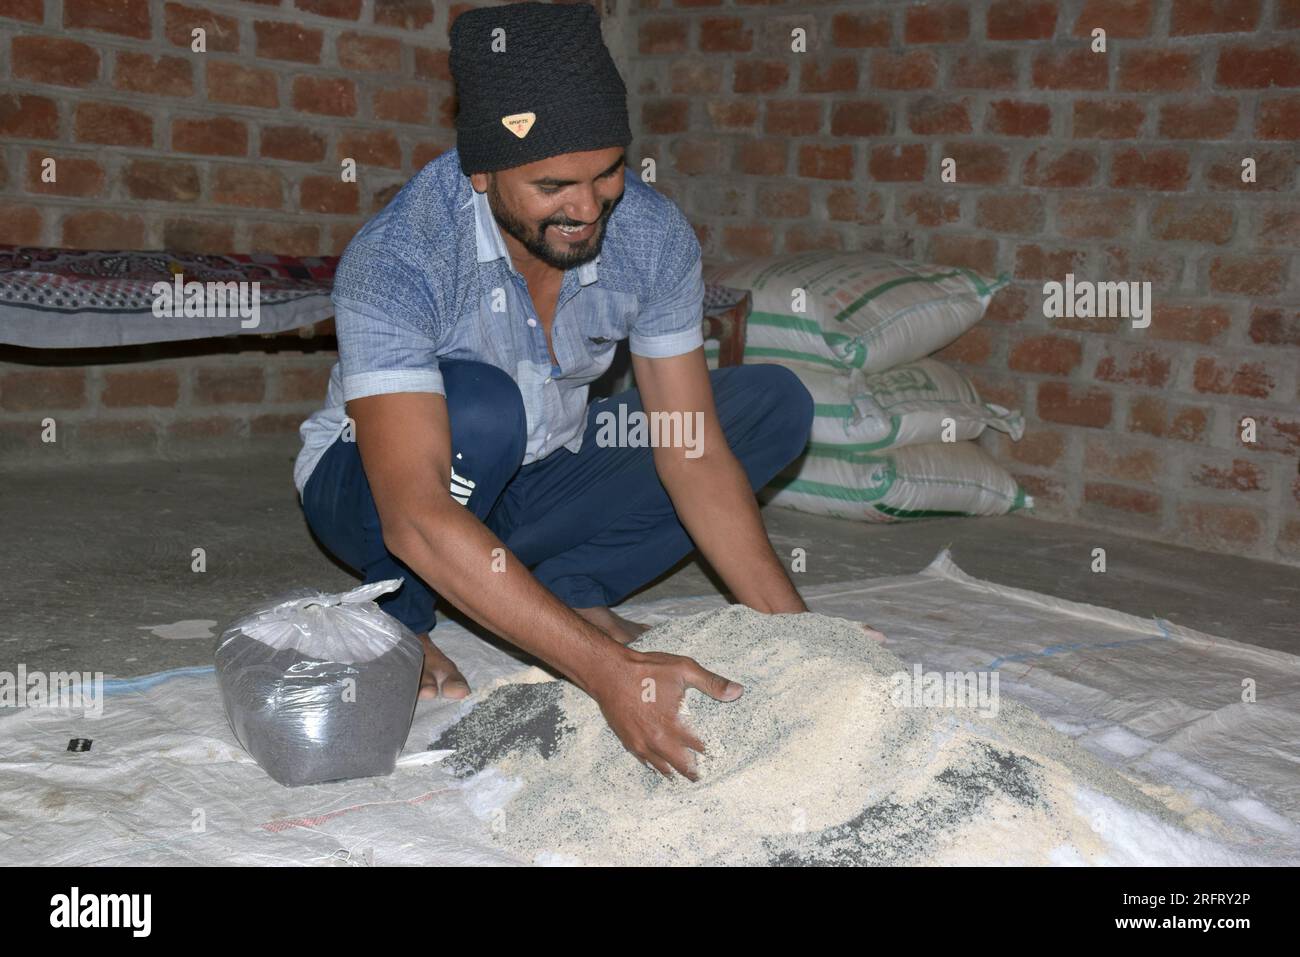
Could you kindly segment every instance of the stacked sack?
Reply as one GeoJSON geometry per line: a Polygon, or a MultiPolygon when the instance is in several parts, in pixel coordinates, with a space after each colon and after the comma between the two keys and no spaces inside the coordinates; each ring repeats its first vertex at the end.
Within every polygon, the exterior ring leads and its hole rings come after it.
{"type": "Polygon", "coordinates": [[[799,376],[815,400],[815,417],[808,449],[759,494],[762,501],[813,513],[868,521],[887,522],[944,515],[995,515],[1033,506],[1032,498],[974,440],[989,426],[1019,439],[1024,430],[1021,413],[981,401],[969,379],[958,371],[926,356],[948,345],[980,320],[992,296],[1007,280],[989,281],[968,269],[920,264],[867,253],[810,253],[725,263],[705,269],[705,281],[752,292],[753,308],[748,319],[744,363],[770,362],[787,366],[799,376]]]}

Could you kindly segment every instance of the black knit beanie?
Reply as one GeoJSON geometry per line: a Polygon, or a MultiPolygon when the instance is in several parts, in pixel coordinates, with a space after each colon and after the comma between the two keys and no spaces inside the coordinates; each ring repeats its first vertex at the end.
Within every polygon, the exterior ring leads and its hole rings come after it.
{"type": "Polygon", "coordinates": [[[455,19],[450,32],[450,63],[460,107],[456,118],[457,146],[461,168],[466,175],[516,167],[560,154],[629,145],[632,138],[628,121],[625,86],[601,37],[599,14],[586,3],[569,5],[526,2],[469,10],[455,19]]]}

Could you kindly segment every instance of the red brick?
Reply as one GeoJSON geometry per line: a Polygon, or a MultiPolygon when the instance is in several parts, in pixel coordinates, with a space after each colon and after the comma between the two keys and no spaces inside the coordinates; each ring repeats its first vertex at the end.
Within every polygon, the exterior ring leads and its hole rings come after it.
{"type": "Polygon", "coordinates": [[[1087,427],[1104,428],[1111,422],[1113,409],[1113,397],[1109,391],[1095,388],[1083,388],[1063,382],[1048,381],[1040,383],[1037,390],[1037,415],[1041,420],[1087,427]]]}
{"type": "Polygon", "coordinates": [[[353,81],[338,77],[322,77],[301,75],[293,77],[292,90],[292,101],[295,109],[317,114],[335,116],[355,116],[357,108],[356,89],[353,81]]]}
{"type": "Polygon", "coordinates": [[[1127,430],[1160,437],[1198,443],[1204,436],[1208,425],[1209,412],[1203,407],[1177,406],[1171,411],[1164,399],[1152,396],[1138,396],[1133,398],[1130,404],[1127,426],[1127,430]]]}
{"type": "Polygon", "coordinates": [[[928,51],[916,50],[903,53],[895,53],[882,51],[872,54],[870,83],[873,89],[888,90],[907,90],[932,88],[937,84],[938,66],[934,54],[928,51]]]}
{"type": "Polygon", "coordinates": [[[996,274],[997,248],[996,238],[934,234],[930,240],[929,255],[932,261],[946,265],[966,267],[984,275],[996,274]]]}
{"type": "Polygon", "coordinates": [[[1080,273],[1087,261],[1087,253],[1081,250],[1066,248],[1049,249],[1037,244],[1025,244],[1017,247],[1014,273],[1016,278],[1029,280],[1034,279],[1064,281],[1064,276],[1068,273],[1080,273]]]}
{"type": "Polygon", "coordinates": [[[43,412],[76,409],[82,408],[86,400],[86,370],[82,368],[46,369],[10,372],[0,376],[0,408],[13,412],[43,412]]]}
{"type": "Polygon", "coordinates": [[[1079,38],[1090,38],[1093,29],[1101,27],[1106,30],[1108,40],[1120,38],[1143,38],[1150,35],[1153,18],[1153,0],[1086,0],[1071,34],[1079,38]]]}
{"type": "Polygon", "coordinates": [[[170,250],[207,254],[226,254],[234,251],[234,224],[225,221],[217,222],[185,218],[166,220],[163,225],[163,247],[170,250]]]}
{"type": "Polygon", "coordinates": [[[1073,138],[1097,138],[1116,139],[1137,137],[1145,120],[1145,107],[1139,102],[1124,100],[1075,101],[1073,113],[1073,138]]]}
{"type": "Polygon", "coordinates": [[[1208,344],[1219,338],[1232,325],[1232,317],[1228,310],[1219,304],[1178,304],[1157,302],[1153,308],[1151,325],[1145,333],[1153,339],[1162,340],[1194,342],[1208,344]]]}
{"type": "Polygon", "coordinates": [[[359,201],[357,184],[343,182],[332,176],[308,176],[303,178],[300,187],[300,204],[302,209],[307,211],[330,214],[356,214],[359,210],[359,201]]]}
{"type": "Polygon", "coordinates": [[[1192,464],[1188,474],[1188,483],[1194,486],[1223,491],[1243,492],[1258,491],[1267,491],[1269,487],[1267,474],[1258,466],[1244,459],[1234,458],[1228,465],[1218,461],[1199,461],[1192,464]]]}
{"type": "Polygon", "coordinates": [[[1277,0],[1276,25],[1278,29],[1289,30],[1300,29],[1300,0],[1277,0]]]}
{"type": "Polygon", "coordinates": [[[1036,427],[1025,432],[1019,441],[1011,441],[1005,434],[999,433],[1000,445],[1009,457],[1021,463],[1044,468],[1050,468],[1058,463],[1065,449],[1066,441],[1063,433],[1041,427],[1036,427]]]}
{"type": "Polygon", "coordinates": [[[246,125],[241,121],[224,117],[211,117],[202,119],[176,118],[172,124],[172,149],[177,152],[211,155],[244,156],[248,151],[248,135],[246,125]]]}
{"type": "Polygon", "coordinates": [[[284,255],[309,256],[318,254],[321,243],[319,226],[276,223],[277,224],[254,224],[252,232],[252,252],[266,252],[284,255]]]}
{"type": "Polygon", "coordinates": [[[1184,149],[1146,149],[1130,149],[1119,151],[1113,156],[1110,185],[1119,188],[1132,188],[1156,191],[1183,191],[1190,180],[1190,156],[1184,149]]]}
{"type": "Polygon", "coordinates": [[[784,88],[789,79],[789,67],[782,61],[738,61],[733,64],[733,91],[737,93],[754,94],[762,94],[775,92],[784,88]]]}
{"type": "MultiPolygon", "coordinates": [[[[1300,419],[1285,419],[1270,415],[1256,416],[1257,424],[1256,442],[1250,445],[1242,445],[1253,451],[1282,453],[1289,455],[1300,453],[1300,419]]],[[[1238,427],[1237,434],[1239,440],[1240,432],[1238,427]]]]}
{"type": "MultiPolygon", "coordinates": [[[[758,117],[758,103],[752,100],[710,100],[706,104],[711,129],[720,130],[752,131],[756,125],[758,117]]],[[[817,108],[820,117],[820,103],[817,108]]]]}
{"type": "Polygon", "coordinates": [[[801,146],[798,150],[797,170],[799,176],[819,179],[842,180],[853,179],[854,165],[853,151],[850,145],[824,147],[810,144],[801,146]]]}
{"type": "Polygon", "coordinates": [[[1197,359],[1193,369],[1193,386],[1197,392],[1224,395],[1235,395],[1265,399],[1273,395],[1277,382],[1262,362],[1238,362],[1231,360],[1223,362],[1213,356],[1204,356],[1197,359]]]}
{"type": "Polygon", "coordinates": [[[819,132],[822,127],[822,105],[820,101],[811,99],[803,100],[770,100],[766,102],[763,130],[765,134],[788,136],[806,136],[819,132]]]}
{"type": "Polygon", "coordinates": [[[151,147],[153,142],[153,120],[147,113],[116,104],[86,102],[77,105],[74,120],[75,139],[82,142],[112,145],[151,147]]]}
{"type": "Polygon", "coordinates": [[[888,105],[879,101],[854,100],[833,103],[831,115],[831,135],[836,136],[855,136],[859,137],[888,135],[891,125],[891,114],[888,105]]]}
{"type": "Polygon", "coordinates": [[[323,136],[304,127],[294,127],[272,126],[262,128],[261,135],[260,155],[264,157],[301,162],[319,162],[325,158],[325,141],[323,136]]]}
{"type": "Polygon", "coordinates": [[[397,169],[401,169],[401,148],[396,136],[391,132],[383,130],[345,132],[340,134],[336,151],[336,159],[353,158],[360,165],[371,165],[397,169]]]}
{"type": "Polygon", "coordinates": [[[58,139],[58,109],[55,101],[44,97],[27,95],[0,94],[0,135],[21,139],[58,139]]]}
{"type": "Polygon", "coordinates": [[[873,146],[869,156],[868,168],[869,174],[873,180],[885,182],[912,181],[924,181],[926,172],[927,160],[926,146],[919,144],[910,144],[897,146],[873,146]]]}
{"type": "Polygon", "coordinates": [[[1160,106],[1158,130],[1160,138],[1200,140],[1229,138],[1237,126],[1239,111],[1238,101],[1231,97],[1207,97],[1203,99],[1165,103],[1160,106]]]}
{"type": "Polygon", "coordinates": [[[674,169],[678,174],[695,176],[726,172],[729,153],[724,141],[719,138],[683,138],[675,142],[672,146],[674,169]]]}
{"type": "Polygon", "coordinates": [[[683,53],[687,50],[688,21],[681,18],[653,19],[642,22],[638,30],[638,49],[640,54],[647,55],[683,53]]]}
{"type": "Polygon", "coordinates": [[[1249,183],[1242,181],[1242,154],[1239,148],[1221,154],[1217,160],[1210,159],[1203,174],[1206,185],[1212,190],[1249,192],[1253,194],[1262,191],[1291,191],[1294,180],[1295,158],[1290,149],[1252,149],[1250,155],[1256,162],[1256,181],[1249,183]]]}
{"type": "Polygon", "coordinates": [[[1061,198],[1057,208],[1057,229],[1061,236],[1071,238],[1113,238],[1124,235],[1132,235],[1135,225],[1135,201],[1128,197],[1103,196],[1099,197],[1081,196],[1071,196],[1061,198]]]}
{"type": "Polygon", "coordinates": [[[104,371],[104,387],[100,397],[101,404],[107,407],[174,407],[179,397],[179,380],[175,371],[156,369],[152,370],[104,371]]]}
{"type": "Polygon", "coordinates": [[[1195,503],[1179,504],[1177,512],[1182,539],[1195,546],[1228,551],[1237,551],[1260,542],[1264,526],[1258,511],[1241,507],[1195,503]]]}
{"type": "Polygon", "coordinates": [[[1210,287],[1212,291],[1234,293],[1256,296],[1272,296],[1278,294],[1286,285],[1286,260],[1276,256],[1217,256],[1210,263],[1210,287]]]}
{"type": "Polygon", "coordinates": [[[1059,504],[1063,503],[1066,495],[1064,486],[1059,482],[1047,477],[1043,476],[1020,472],[1012,472],[1012,476],[1028,495],[1034,498],[1035,506],[1040,509],[1046,505],[1059,504]]]}
{"type": "Polygon", "coordinates": [[[911,101],[908,106],[908,127],[911,132],[918,135],[949,135],[972,132],[969,110],[969,101],[965,99],[952,100],[934,96],[924,95],[911,101]]]}
{"type": "Polygon", "coordinates": [[[1223,204],[1197,199],[1166,199],[1158,202],[1152,211],[1150,225],[1152,238],[1168,241],[1188,241],[1221,244],[1228,242],[1232,235],[1235,217],[1232,208],[1223,204]]]}
{"type": "Polygon", "coordinates": [[[114,64],[113,83],[118,90],[168,96],[190,96],[194,91],[192,71],[190,63],[182,57],[161,55],[156,57],[150,54],[125,51],[117,51],[114,64]]]}
{"type": "Polygon", "coordinates": [[[346,32],[340,36],[336,42],[336,51],[340,66],[345,69],[372,72],[401,72],[401,43],[397,39],[346,32]]]}
{"type": "Polygon", "coordinates": [[[133,159],[126,165],[122,175],[122,181],[129,196],[134,199],[173,202],[192,202],[200,196],[200,182],[197,169],[188,163],[133,159]]]}
{"type": "Polygon", "coordinates": [[[779,138],[745,139],[737,146],[736,155],[737,170],[748,175],[760,175],[775,176],[784,175],[787,169],[788,139],[779,138]]]}
{"type": "Polygon", "coordinates": [[[939,195],[929,190],[907,194],[901,201],[900,212],[904,222],[931,228],[956,222],[961,218],[960,201],[955,197],[939,195]]]}
{"type": "Polygon", "coordinates": [[[21,20],[37,24],[43,23],[44,15],[44,0],[0,0],[0,17],[21,20]]]}
{"type": "Polygon", "coordinates": [[[1107,342],[1093,372],[1093,377],[1099,381],[1141,385],[1153,388],[1163,388],[1169,383],[1173,360],[1168,354],[1154,349],[1136,347],[1121,343],[1107,342]]]}
{"type": "Polygon", "coordinates": [[[96,210],[69,212],[63,219],[60,244],[68,248],[83,249],[143,249],[145,235],[144,222],[139,216],[96,210]]]}
{"type": "Polygon", "coordinates": [[[800,71],[799,86],[800,91],[806,93],[821,93],[852,92],[858,88],[858,69],[857,60],[850,58],[839,58],[824,64],[805,61],[800,71]]]}
{"type": "Polygon", "coordinates": [[[771,255],[774,251],[774,236],[769,226],[725,226],[723,233],[723,246],[727,253],[736,257],[754,257],[771,255]]]}
{"type": "Polygon", "coordinates": [[[1002,146],[988,144],[955,141],[943,144],[943,158],[952,158],[956,163],[956,182],[960,184],[971,184],[994,185],[1006,182],[1009,171],[1008,153],[1002,146]]]}
{"type": "Polygon", "coordinates": [[[990,327],[978,325],[969,329],[948,345],[934,354],[934,358],[943,362],[952,362],[973,365],[982,365],[987,363],[992,353],[993,344],[992,331],[990,327]]]}
{"type": "Polygon", "coordinates": [[[30,150],[27,156],[27,175],[23,190],[30,194],[53,195],[75,197],[94,197],[102,194],[106,176],[101,166],[93,159],[68,155],[50,156],[39,150],[30,150]],[[42,181],[46,160],[52,160],[54,164],[52,168],[55,179],[52,183],[42,181]]]}
{"type": "Polygon", "coordinates": [[[832,227],[821,224],[798,223],[790,225],[785,231],[782,251],[791,254],[826,251],[843,251],[843,236],[832,227]]]}
{"type": "Polygon", "coordinates": [[[1159,449],[1147,447],[1117,445],[1117,437],[1109,434],[1105,436],[1088,435],[1084,449],[1083,468],[1086,475],[1131,482],[1153,482],[1161,475],[1164,456],[1159,449]]]}
{"type": "MultiPolygon", "coordinates": [[[[684,60],[673,63],[670,71],[669,84],[670,92],[677,94],[711,94],[721,92],[722,72],[721,65],[716,62],[684,60]]],[[[755,109],[757,104],[751,104],[755,109]]]]}
{"type": "Polygon", "coordinates": [[[236,19],[215,14],[208,10],[178,3],[167,3],[165,9],[165,37],[174,45],[191,49],[193,41],[193,30],[202,28],[205,32],[205,43],[207,52],[239,52],[239,23],[236,19]]]}
{"type": "Polygon", "coordinates": [[[865,199],[860,199],[857,191],[851,187],[835,187],[828,193],[826,206],[829,219],[836,221],[847,221],[865,225],[878,225],[884,221],[885,203],[882,193],[873,191],[867,193],[865,199]]]}
{"type": "Polygon", "coordinates": [[[16,78],[69,87],[84,87],[94,82],[98,76],[100,61],[99,53],[88,44],[68,39],[19,35],[13,37],[10,46],[12,75],[16,78]]]}
{"type": "Polygon", "coordinates": [[[1010,409],[1021,408],[1024,404],[1024,380],[1020,377],[1011,377],[992,375],[977,369],[970,369],[968,375],[982,401],[998,404],[1010,409]]]}
{"type": "Polygon", "coordinates": [[[274,398],[277,401],[289,402],[308,401],[319,401],[324,398],[331,372],[329,364],[311,367],[282,366],[279,370],[274,398]]]}
{"type": "Polygon", "coordinates": [[[362,0],[294,0],[295,8],[322,16],[350,20],[358,20],[362,7],[362,0]]]}
{"type": "Polygon", "coordinates": [[[1014,371],[1066,376],[1081,363],[1082,357],[1082,345],[1076,340],[1052,335],[1024,336],[1014,343],[1009,354],[1007,366],[1014,371]]]}
{"type": "MultiPolygon", "coordinates": [[[[833,47],[854,49],[890,46],[891,38],[890,17],[886,10],[869,13],[837,13],[832,17],[831,40],[833,47]]],[[[916,42],[909,37],[907,42],[916,42]]]]}
{"type": "Polygon", "coordinates": [[[701,52],[719,52],[740,53],[752,51],[753,45],[753,32],[740,17],[706,17],[699,20],[698,45],[701,52]]]}
{"type": "Polygon", "coordinates": [[[314,64],[319,63],[323,38],[322,32],[292,23],[257,21],[254,25],[257,57],[291,61],[314,64]]]}
{"type": "Polygon", "coordinates": [[[906,44],[955,43],[968,39],[970,30],[970,20],[968,6],[960,3],[928,3],[911,7],[906,10],[904,25],[904,40],[906,44]]]}
{"type": "Polygon", "coordinates": [[[207,63],[207,88],[209,101],[273,109],[280,107],[275,74],[271,71],[248,67],[228,61],[212,60],[207,63]]]}
{"type": "Polygon", "coordinates": [[[1258,104],[1255,129],[1257,137],[1264,140],[1286,140],[1290,141],[1300,139],[1300,94],[1262,99],[1258,104]]]}
{"type": "Polygon", "coordinates": [[[1131,282],[1151,282],[1153,288],[1162,292],[1176,289],[1183,270],[1183,256],[1164,248],[1148,244],[1143,247],[1132,249],[1121,246],[1107,246],[1103,248],[1105,259],[1104,271],[1099,275],[1112,276],[1119,275],[1131,282]]]}
{"type": "Polygon", "coordinates": [[[374,93],[373,106],[374,115],[377,120],[413,124],[426,124],[429,119],[429,100],[427,90],[422,86],[398,86],[378,90],[374,93]]]}
{"type": "Polygon", "coordinates": [[[0,199],[0,243],[23,246],[41,245],[42,220],[40,211],[36,207],[12,205],[0,199]]]}
{"type": "Polygon", "coordinates": [[[644,102],[642,106],[642,123],[647,132],[660,134],[685,132],[688,128],[689,101],[685,99],[657,100],[644,102]]]}
{"type": "Polygon", "coordinates": [[[263,370],[255,366],[212,365],[198,367],[194,372],[192,403],[198,405],[213,405],[262,402],[265,394],[265,382],[263,370]]]}
{"type": "Polygon", "coordinates": [[[1062,188],[1075,188],[1092,185],[1096,178],[1100,163],[1095,152],[1077,148],[1062,149],[1050,148],[1039,148],[1027,157],[1022,174],[1022,181],[1025,186],[1062,188]]]}
{"type": "Polygon", "coordinates": [[[966,53],[958,56],[951,70],[949,87],[955,89],[1011,90],[1017,86],[1019,77],[1019,60],[1016,50],[994,50],[966,53]]]}
{"type": "Polygon", "coordinates": [[[1127,92],[1156,92],[1192,90],[1199,86],[1199,65],[1197,53],[1186,50],[1141,50],[1129,49],[1122,52],[1118,80],[1118,89],[1127,92]]]}
{"type": "Polygon", "coordinates": [[[1051,108],[1049,104],[1010,100],[998,100],[990,103],[986,121],[986,128],[988,132],[1011,136],[1027,136],[1042,137],[1050,134],[1051,120],[1051,108]]]}
{"type": "Polygon", "coordinates": [[[984,321],[1011,324],[1021,322],[1026,318],[1028,310],[1029,292],[1028,287],[1015,285],[1006,285],[996,292],[991,299],[985,312],[984,321]]]}
{"type": "Polygon", "coordinates": [[[1085,482],[1083,488],[1083,499],[1084,503],[1114,510],[1154,516],[1160,512],[1162,500],[1160,496],[1154,493],[1130,487],[1097,482],[1085,482]]]}
{"type": "Polygon", "coordinates": [[[800,218],[808,216],[811,208],[809,190],[803,186],[759,185],[756,194],[756,211],[764,217],[779,218],[800,218]]]}
{"type": "Polygon", "coordinates": [[[416,170],[422,169],[426,165],[435,159],[449,148],[440,144],[428,142],[419,142],[412,147],[412,167],[416,170]]]}
{"type": "Polygon", "coordinates": [[[433,0],[377,0],[374,11],[374,21],[377,25],[395,27],[416,32],[431,24],[435,14],[433,0]]]}
{"type": "Polygon", "coordinates": [[[414,53],[415,76],[419,79],[438,80],[448,83],[453,82],[449,66],[449,52],[445,50],[432,50],[425,48],[415,48],[414,53]]]}
{"type": "Polygon", "coordinates": [[[1218,57],[1215,82],[1218,86],[1234,89],[1260,89],[1272,87],[1300,87],[1300,45],[1293,43],[1285,43],[1274,47],[1264,47],[1237,45],[1221,48],[1218,57]]]}
{"type": "Polygon", "coordinates": [[[1108,85],[1108,55],[1092,52],[1089,47],[1068,50],[1045,50],[1037,54],[1032,61],[1031,80],[1033,87],[1048,90],[1105,90],[1108,85]]]}
{"type": "Polygon", "coordinates": [[[986,35],[989,40],[1023,40],[1050,39],[1054,34],[1057,15],[1057,4],[1048,0],[992,0],[987,12],[986,35]]]}
{"type": "Polygon", "coordinates": [[[283,183],[280,174],[273,169],[262,169],[246,166],[219,166],[214,172],[212,188],[212,202],[216,204],[252,208],[279,209],[282,204],[283,183]]]}
{"type": "Polygon", "coordinates": [[[1257,306],[1252,309],[1249,331],[1251,342],[1268,345],[1300,346],[1300,308],[1277,306],[1257,306]]]}
{"type": "Polygon", "coordinates": [[[1020,193],[1007,195],[989,194],[979,197],[976,209],[976,226],[998,232],[1006,232],[1022,234],[1035,233],[1043,229],[1045,204],[1041,196],[1031,194],[1020,193]]]}
{"type": "Polygon", "coordinates": [[[1173,5],[1170,15],[1170,36],[1241,32],[1253,32],[1260,22],[1261,0],[1181,0],[1173,5]]]}
{"type": "Polygon", "coordinates": [[[63,0],[63,24],[64,28],[88,29],[147,40],[151,35],[151,25],[148,0],[63,0]]]}

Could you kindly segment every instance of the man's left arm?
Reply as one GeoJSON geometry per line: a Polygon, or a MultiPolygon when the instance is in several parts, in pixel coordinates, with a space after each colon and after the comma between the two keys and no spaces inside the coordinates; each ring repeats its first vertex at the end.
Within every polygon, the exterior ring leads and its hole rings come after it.
{"type": "Polygon", "coordinates": [[[672,432],[692,439],[690,446],[683,442],[653,448],[655,467],[681,522],[700,551],[740,602],[764,613],[794,613],[808,611],[768,539],[747,475],[729,447],[718,418],[702,346],[687,353],[663,358],[653,358],[633,353],[632,363],[644,410],[651,418],[655,412],[669,414],[665,421],[681,421],[681,430],[672,432]]]}

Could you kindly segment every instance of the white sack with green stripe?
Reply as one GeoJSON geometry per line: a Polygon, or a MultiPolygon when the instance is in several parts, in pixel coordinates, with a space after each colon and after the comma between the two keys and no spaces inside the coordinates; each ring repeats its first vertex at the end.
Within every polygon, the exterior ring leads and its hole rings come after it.
{"type": "Polygon", "coordinates": [[[874,522],[893,522],[944,516],[998,515],[1033,506],[1033,499],[1025,494],[1010,474],[973,441],[912,445],[881,452],[809,452],[794,461],[759,494],[760,502],[827,516],[874,522]]]}
{"type": "Polygon", "coordinates": [[[809,448],[815,452],[841,450],[867,452],[930,442],[974,440],[988,427],[999,429],[1017,441],[1025,430],[1022,414],[982,400],[966,375],[935,359],[923,359],[882,372],[820,372],[802,368],[793,369],[814,398],[815,414],[809,448]]]}
{"type": "Polygon", "coordinates": [[[864,252],[840,253],[818,252],[768,257],[711,265],[705,272],[706,281],[751,291],[754,303],[748,319],[744,362],[775,362],[798,369],[882,371],[921,358],[948,345],[980,320],[994,292],[1008,281],[1004,276],[992,281],[966,268],[923,264],[864,252]]]}

